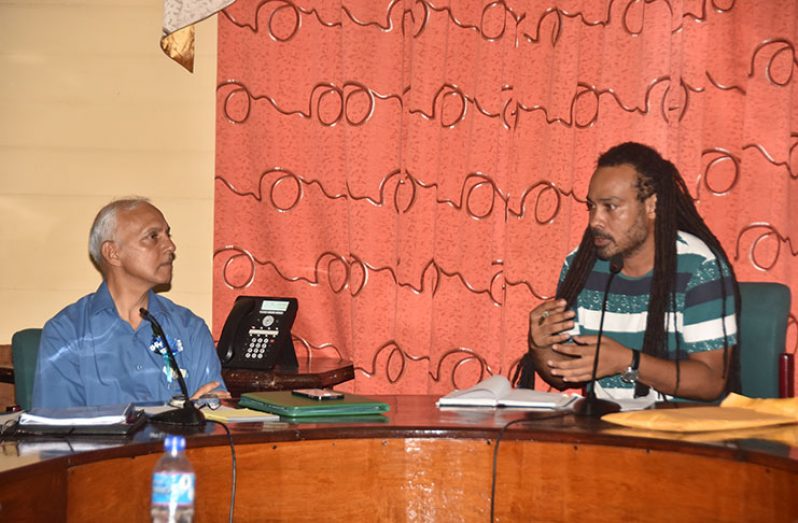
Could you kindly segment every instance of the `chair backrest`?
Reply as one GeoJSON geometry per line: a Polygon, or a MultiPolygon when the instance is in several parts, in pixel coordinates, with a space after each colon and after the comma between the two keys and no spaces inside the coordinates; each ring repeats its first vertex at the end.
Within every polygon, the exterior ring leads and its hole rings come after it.
{"type": "Polygon", "coordinates": [[[31,406],[32,391],[42,329],[31,328],[16,332],[12,337],[12,357],[14,369],[15,393],[15,402],[25,410],[29,410],[31,406]]]}
{"type": "Polygon", "coordinates": [[[741,282],[739,285],[741,294],[740,349],[741,385],[742,393],[748,397],[773,398],[779,397],[779,357],[785,350],[787,325],[790,308],[790,291],[787,286],[777,283],[753,282],[741,282]]]}

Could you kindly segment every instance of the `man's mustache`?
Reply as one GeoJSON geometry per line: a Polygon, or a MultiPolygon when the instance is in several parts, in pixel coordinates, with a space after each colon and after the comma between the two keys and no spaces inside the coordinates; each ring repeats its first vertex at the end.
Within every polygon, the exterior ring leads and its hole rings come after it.
{"type": "Polygon", "coordinates": [[[591,229],[590,232],[593,238],[596,239],[606,239],[614,242],[614,238],[610,235],[597,231],[591,229]]]}

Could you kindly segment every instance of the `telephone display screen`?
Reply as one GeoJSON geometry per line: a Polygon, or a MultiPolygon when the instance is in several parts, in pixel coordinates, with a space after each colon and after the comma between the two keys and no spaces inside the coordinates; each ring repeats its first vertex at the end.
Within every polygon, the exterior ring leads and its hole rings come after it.
{"type": "Polygon", "coordinates": [[[289,301],[279,301],[263,300],[260,308],[261,312],[273,311],[277,311],[284,312],[288,309],[289,305],[289,301]]]}

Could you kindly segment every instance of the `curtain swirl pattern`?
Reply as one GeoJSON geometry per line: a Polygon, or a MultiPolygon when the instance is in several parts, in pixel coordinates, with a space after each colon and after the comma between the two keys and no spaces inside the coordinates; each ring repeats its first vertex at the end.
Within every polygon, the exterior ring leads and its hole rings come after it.
{"type": "Polygon", "coordinates": [[[236,295],[297,296],[300,310],[293,331],[299,358],[340,357],[353,360],[357,376],[350,390],[372,393],[443,393],[468,386],[492,374],[511,375],[527,346],[528,311],[553,294],[563,259],[578,243],[587,221],[585,192],[599,154],[618,142],[633,140],[652,145],[681,169],[700,211],[731,255],[739,280],[784,282],[792,289],[793,307],[787,349],[794,353],[797,341],[798,261],[798,185],[798,2],[634,0],[597,1],[427,0],[238,0],[219,14],[213,332],[217,338],[236,295]]]}

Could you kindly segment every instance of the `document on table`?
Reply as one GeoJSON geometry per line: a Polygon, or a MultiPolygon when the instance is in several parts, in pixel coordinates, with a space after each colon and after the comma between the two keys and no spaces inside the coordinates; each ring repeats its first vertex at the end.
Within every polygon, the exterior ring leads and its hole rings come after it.
{"type": "Polygon", "coordinates": [[[19,421],[21,425],[73,426],[71,425],[88,426],[123,424],[129,422],[133,416],[135,410],[133,404],[121,404],[97,406],[88,406],[64,408],[35,408],[21,414],[19,421]]]}
{"type": "Polygon", "coordinates": [[[527,389],[513,388],[509,380],[503,376],[497,375],[486,379],[467,389],[456,390],[440,398],[437,403],[437,407],[489,407],[551,409],[563,409],[568,407],[581,396],[556,392],[549,392],[527,389]]]}

